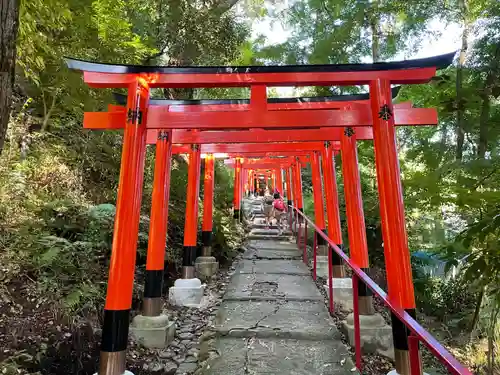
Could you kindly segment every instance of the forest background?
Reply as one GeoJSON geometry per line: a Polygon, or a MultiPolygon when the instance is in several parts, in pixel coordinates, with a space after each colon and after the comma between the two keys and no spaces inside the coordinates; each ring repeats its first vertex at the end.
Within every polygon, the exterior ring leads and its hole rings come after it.
{"type": "MultiPolygon", "coordinates": [[[[0,14],[4,26],[0,33],[0,302],[24,306],[32,297],[37,309],[49,308],[60,315],[73,317],[69,323],[78,326],[81,319],[100,319],[112,233],[121,148],[121,132],[83,131],[81,124],[83,111],[104,109],[112,100],[112,91],[87,89],[78,74],[67,70],[61,57],[66,56],[105,62],[177,65],[238,65],[348,63],[378,61],[414,56],[430,40],[438,40],[453,31],[460,42],[453,66],[440,72],[430,84],[401,88],[397,101],[410,100],[415,106],[439,108],[438,127],[398,128],[398,142],[410,247],[412,252],[419,310],[428,320],[428,327],[478,373],[498,373],[500,290],[500,193],[498,186],[500,179],[500,2],[493,0],[305,0],[301,1],[229,0],[0,0],[0,14]],[[424,271],[438,261],[455,270],[454,276],[432,277],[424,271]],[[262,24],[277,24],[286,32],[277,43],[270,30],[263,30],[262,24]]],[[[358,147],[369,248],[373,265],[383,273],[383,254],[372,142],[360,142],[358,147]]],[[[231,260],[241,235],[240,228],[231,220],[232,174],[221,163],[217,163],[214,223],[218,258],[231,260]]],[[[177,277],[182,240],[187,164],[179,155],[173,162],[168,241],[168,280],[177,277]]],[[[148,231],[154,149],[148,149],[141,221],[138,267],[143,270],[148,231]]],[[[236,98],[249,96],[247,89],[155,90],[153,96],[172,98],[236,98]]],[[[360,92],[365,88],[325,87],[281,90],[270,89],[270,95],[327,95],[360,92]]],[[[17,352],[0,356],[0,363],[31,371],[39,370],[42,357],[25,358],[17,352]]],[[[306,211],[312,215],[310,171],[305,170],[306,211]]],[[[341,171],[337,168],[342,208],[343,229],[346,233],[341,171]]]]}

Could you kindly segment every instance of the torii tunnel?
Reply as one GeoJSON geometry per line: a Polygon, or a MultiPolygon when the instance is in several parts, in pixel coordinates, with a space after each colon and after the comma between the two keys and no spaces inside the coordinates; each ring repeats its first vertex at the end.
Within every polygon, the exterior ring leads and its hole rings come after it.
{"type": "Polygon", "coordinates": [[[112,250],[104,314],[99,375],[124,375],[134,275],[146,148],[148,144],[156,145],[153,192],[143,305],[141,319],[161,319],[161,296],[168,217],[171,153],[186,153],[189,161],[184,236],[183,273],[170,290],[170,303],[183,305],[188,302],[179,290],[190,289],[190,298],[198,298],[203,289],[198,278],[210,277],[217,269],[217,263],[211,254],[215,154],[226,154],[226,166],[234,168],[234,216],[241,220],[241,200],[256,189],[261,177],[270,191],[277,190],[286,197],[290,217],[289,224],[294,223],[299,245],[304,247],[304,259],[306,263],[307,228],[314,231],[313,278],[322,274],[327,278],[330,311],[334,310],[336,280],[345,280],[347,266],[352,274],[354,340],[357,370],[363,369],[360,318],[374,313],[372,295],[376,294],[391,311],[396,372],[402,375],[418,375],[422,374],[418,343],[423,343],[452,374],[471,374],[452,355],[416,322],[415,301],[395,131],[395,126],[437,125],[437,111],[432,108],[413,108],[411,103],[392,103],[397,91],[390,86],[428,83],[440,68],[448,67],[453,58],[453,53],[430,58],[386,63],[331,65],[176,67],[102,64],[67,58],[68,67],[83,72],[83,80],[92,88],[120,88],[129,90],[126,97],[117,96],[119,105],[110,105],[107,112],[85,112],[84,127],[90,129],[124,129],[122,156],[112,250]],[[388,290],[386,294],[367,274],[369,263],[357,152],[357,141],[370,141],[374,144],[376,177],[379,196],[388,290]],[[250,100],[150,100],[151,88],[211,88],[249,87],[250,100]],[[267,97],[267,88],[279,86],[368,86],[369,94],[326,97],[274,99],[267,97]],[[334,153],[341,157],[348,229],[349,257],[343,250],[334,153]],[[311,166],[315,217],[310,219],[303,213],[302,168],[307,162],[311,166]],[[196,257],[200,170],[202,159],[205,163],[202,232],[203,251],[200,257],[196,257]]]}

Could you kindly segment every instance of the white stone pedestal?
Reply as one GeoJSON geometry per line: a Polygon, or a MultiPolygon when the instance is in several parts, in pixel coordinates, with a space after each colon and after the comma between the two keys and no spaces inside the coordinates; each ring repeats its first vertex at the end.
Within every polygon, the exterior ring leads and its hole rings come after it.
{"type": "MultiPolygon", "coordinates": [[[[353,310],[353,301],[352,278],[333,278],[332,289],[333,287],[333,301],[342,305],[344,309],[349,310],[353,310]]],[[[326,285],[324,285],[325,290],[329,293],[329,280],[326,285]]]]}
{"type": "Polygon", "coordinates": [[[132,321],[130,329],[134,338],[147,348],[165,348],[173,341],[175,333],[175,323],[170,321],[166,315],[154,316],[150,316],[136,315],[132,321]]]}
{"type": "Polygon", "coordinates": [[[192,307],[199,307],[202,299],[205,287],[205,284],[202,285],[200,279],[196,278],[191,279],[177,279],[174,284],[174,286],[169,289],[169,302],[174,305],[192,307]]]}
{"type": "MultiPolygon", "coordinates": [[[[383,317],[379,314],[372,315],[359,315],[361,344],[363,352],[379,354],[394,360],[394,353],[392,331],[391,326],[387,325],[383,317]]],[[[342,322],[342,327],[348,337],[350,345],[354,347],[355,343],[354,314],[352,313],[347,316],[346,321],[342,322]]]]}
{"type": "Polygon", "coordinates": [[[317,255],[316,260],[316,271],[317,277],[319,277],[327,279],[328,277],[328,256],[321,256],[317,255]]]}
{"type": "Polygon", "coordinates": [[[201,256],[196,259],[195,266],[196,274],[201,280],[205,280],[209,279],[218,272],[219,263],[216,260],[216,258],[211,256],[201,256]]]}

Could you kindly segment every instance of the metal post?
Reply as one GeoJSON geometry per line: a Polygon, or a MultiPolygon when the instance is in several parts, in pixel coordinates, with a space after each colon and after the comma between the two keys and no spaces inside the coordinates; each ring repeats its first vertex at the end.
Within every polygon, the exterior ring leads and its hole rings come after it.
{"type": "Polygon", "coordinates": [[[317,280],[317,241],[318,235],[317,237],[317,233],[315,230],[313,237],[313,279],[316,280],[317,280]]]}
{"type": "Polygon", "coordinates": [[[359,306],[359,299],[357,298],[358,292],[359,279],[358,279],[357,275],[353,273],[352,277],[353,291],[353,310],[354,326],[355,348],[356,368],[360,371],[362,371],[362,366],[361,355],[362,357],[361,348],[361,339],[360,324],[359,313],[360,315],[359,306]]]}
{"type": "Polygon", "coordinates": [[[306,264],[308,264],[307,247],[307,237],[308,225],[307,220],[304,220],[305,226],[304,231],[304,235],[303,242],[304,248],[303,252],[304,256],[303,256],[305,265],[306,264]]]}

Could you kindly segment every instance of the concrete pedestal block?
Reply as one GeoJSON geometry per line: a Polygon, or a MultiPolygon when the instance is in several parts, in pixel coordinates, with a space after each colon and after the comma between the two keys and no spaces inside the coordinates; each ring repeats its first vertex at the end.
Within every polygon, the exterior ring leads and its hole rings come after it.
{"type": "Polygon", "coordinates": [[[136,315],[133,320],[130,329],[133,337],[147,348],[165,348],[173,341],[175,333],[175,323],[170,321],[166,315],[154,316],[150,316],[136,315]]]}
{"type": "Polygon", "coordinates": [[[202,256],[197,258],[195,263],[196,275],[202,280],[206,280],[210,278],[217,273],[219,267],[219,263],[217,262],[215,257],[209,256],[202,256]]]}
{"type": "Polygon", "coordinates": [[[316,260],[316,268],[317,276],[323,278],[328,278],[328,256],[321,256],[317,255],[316,260]]]}
{"type": "Polygon", "coordinates": [[[174,286],[169,289],[169,302],[174,305],[192,307],[199,307],[204,293],[205,285],[202,285],[200,279],[196,278],[191,279],[177,279],[174,284],[174,286]]]}
{"type": "MultiPolygon", "coordinates": [[[[394,360],[394,352],[392,332],[392,328],[388,325],[380,314],[376,314],[372,315],[359,315],[360,320],[361,344],[363,352],[379,354],[394,360]]],[[[349,339],[349,344],[353,347],[355,346],[354,314],[350,313],[342,324],[342,329],[349,339]]]]}
{"type": "MultiPolygon", "coordinates": [[[[342,305],[344,309],[349,310],[353,310],[353,299],[352,278],[333,278],[332,289],[333,287],[333,298],[334,302],[342,305]]],[[[324,287],[328,294],[329,290],[329,285],[327,280],[327,284],[324,287]]]]}
{"type": "MultiPolygon", "coordinates": [[[[393,370],[392,370],[386,375],[400,375],[395,369],[393,370]]],[[[423,372],[423,374],[421,375],[430,375],[427,373],[423,372]]]]}

